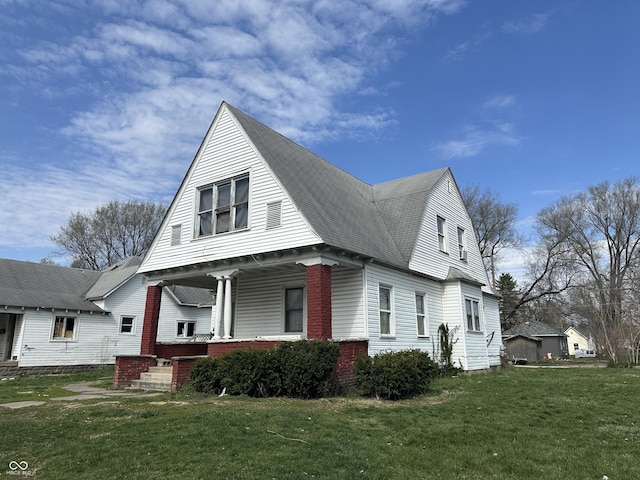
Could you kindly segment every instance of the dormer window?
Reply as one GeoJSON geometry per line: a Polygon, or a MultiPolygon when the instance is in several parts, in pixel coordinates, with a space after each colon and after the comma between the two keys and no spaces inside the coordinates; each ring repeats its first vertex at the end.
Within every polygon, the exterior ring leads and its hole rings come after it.
{"type": "Polygon", "coordinates": [[[225,180],[221,182],[198,189],[197,236],[200,237],[223,233],[247,228],[248,222],[249,175],[225,180]]]}

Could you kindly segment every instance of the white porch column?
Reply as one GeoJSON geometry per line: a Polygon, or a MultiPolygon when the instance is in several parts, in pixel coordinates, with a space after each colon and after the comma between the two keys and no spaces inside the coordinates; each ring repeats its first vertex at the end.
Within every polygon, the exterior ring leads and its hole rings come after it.
{"type": "Polygon", "coordinates": [[[220,330],[223,313],[224,287],[224,281],[222,277],[217,277],[217,286],[216,303],[214,325],[214,339],[220,339],[220,330]]]}
{"type": "Polygon", "coordinates": [[[225,282],[224,305],[224,339],[230,339],[232,338],[230,334],[231,330],[232,312],[232,299],[231,284],[232,280],[230,276],[224,278],[225,282]]]}

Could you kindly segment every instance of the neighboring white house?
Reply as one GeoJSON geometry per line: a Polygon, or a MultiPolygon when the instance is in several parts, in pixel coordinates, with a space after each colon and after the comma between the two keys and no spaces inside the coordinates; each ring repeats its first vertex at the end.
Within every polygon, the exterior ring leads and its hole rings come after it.
{"type": "Polygon", "coordinates": [[[148,280],[146,323],[150,337],[142,340],[141,354],[153,354],[170,320],[152,311],[163,303],[152,289],[167,285],[197,287],[211,291],[214,308],[213,340],[209,342],[208,354],[259,342],[315,338],[361,342],[368,353],[415,348],[429,352],[434,359],[439,357],[438,325],[446,322],[453,333],[455,363],[468,371],[500,366],[501,336],[497,296],[489,285],[472,224],[451,170],[446,168],[371,186],[319,157],[228,104],[222,103],[197,153],[139,270],[148,280]]]}
{"type": "Polygon", "coordinates": [[[595,351],[595,341],[588,331],[582,327],[570,326],[563,332],[567,335],[567,339],[569,355],[576,355],[576,351],[595,351]]]}
{"type": "MultiPolygon", "coordinates": [[[[20,367],[113,364],[117,355],[139,354],[146,290],[146,278],[136,273],[141,261],[139,257],[132,257],[103,271],[94,271],[12,260],[0,259],[0,364],[16,365],[20,367]]],[[[168,288],[162,293],[165,300],[161,314],[166,316],[166,331],[162,332],[161,340],[169,342],[189,341],[185,335],[178,335],[178,322],[192,322],[192,333],[209,333],[211,321],[211,308],[197,308],[195,300],[190,306],[180,299],[198,294],[203,300],[203,292],[190,289],[177,296],[168,288]]],[[[204,291],[204,299],[210,296],[204,291]]]]}

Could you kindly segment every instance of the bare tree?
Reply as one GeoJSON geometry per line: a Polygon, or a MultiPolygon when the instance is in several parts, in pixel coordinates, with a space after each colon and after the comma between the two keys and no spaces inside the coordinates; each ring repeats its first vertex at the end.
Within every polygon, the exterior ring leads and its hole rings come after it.
{"type": "MultiPolygon", "coordinates": [[[[501,321],[504,328],[509,328],[524,320],[533,318],[548,323],[559,323],[559,317],[564,315],[562,310],[566,310],[563,300],[563,294],[571,287],[575,274],[573,259],[566,245],[550,238],[543,238],[532,248],[526,261],[527,274],[522,281],[522,286],[508,293],[508,302],[503,301],[504,308],[501,312],[501,321]]],[[[502,280],[499,284],[501,295],[505,296],[502,280]]],[[[504,273],[499,279],[504,279],[504,273]]]]}
{"type": "Polygon", "coordinates": [[[481,255],[485,263],[485,267],[494,287],[497,288],[497,265],[500,258],[500,254],[504,249],[520,245],[521,239],[516,229],[518,210],[517,205],[501,202],[497,194],[488,189],[483,190],[477,185],[471,185],[464,188],[461,192],[463,201],[471,218],[476,234],[481,255]]]}
{"type": "Polygon", "coordinates": [[[72,213],[67,224],[62,226],[58,235],[50,238],[61,249],[55,253],[71,256],[72,266],[96,270],[100,270],[131,256],[144,256],[152,241],[166,211],[165,206],[148,202],[139,202],[131,200],[126,202],[112,201],[88,214],[78,212],[72,213]]]}
{"type": "Polygon", "coordinates": [[[632,290],[631,280],[637,277],[640,264],[640,188],[635,177],[630,177],[612,185],[606,182],[587,188],[586,192],[563,198],[540,212],[537,218],[541,233],[546,241],[553,241],[566,248],[575,269],[575,278],[579,280],[581,301],[590,311],[588,317],[599,345],[610,359],[617,363],[628,348],[636,328],[626,307],[632,290]]]}

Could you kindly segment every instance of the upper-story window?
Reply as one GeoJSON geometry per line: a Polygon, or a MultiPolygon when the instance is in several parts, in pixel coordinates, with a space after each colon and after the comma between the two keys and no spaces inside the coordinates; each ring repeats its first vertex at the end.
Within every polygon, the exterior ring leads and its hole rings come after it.
{"type": "Polygon", "coordinates": [[[462,260],[466,261],[467,259],[466,245],[465,236],[465,231],[463,228],[459,227],[458,226],[457,231],[458,244],[459,258],[462,260]]]}
{"type": "Polygon", "coordinates": [[[446,239],[446,222],[443,217],[437,216],[437,223],[438,241],[439,249],[443,252],[447,252],[446,239]]]}
{"type": "Polygon", "coordinates": [[[247,228],[248,220],[249,175],[230,179],[198,189],[198,223],[197,236],[202,237],[247,228]]]}

